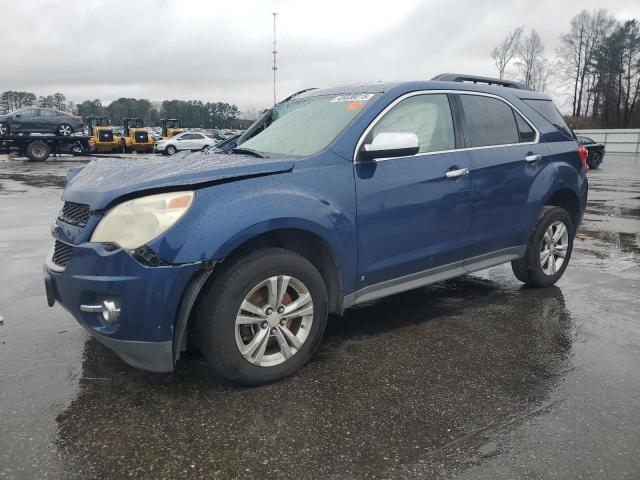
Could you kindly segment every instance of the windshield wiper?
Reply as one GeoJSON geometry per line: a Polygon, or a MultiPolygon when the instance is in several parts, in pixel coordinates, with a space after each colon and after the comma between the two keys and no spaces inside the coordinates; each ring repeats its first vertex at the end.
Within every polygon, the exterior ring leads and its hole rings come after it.
{"type": "Polygon", "coordinates": [[[264,158],[266,157],[257,151],[250,149],[238,147],[231,149],[232,153],[245,154],[247,154],[255,156],[259,158],[264,158]]]}

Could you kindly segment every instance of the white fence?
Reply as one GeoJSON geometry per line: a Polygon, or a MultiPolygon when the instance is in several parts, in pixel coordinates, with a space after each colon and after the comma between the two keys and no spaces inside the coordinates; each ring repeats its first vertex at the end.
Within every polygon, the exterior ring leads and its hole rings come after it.
{"type": "Polygon", "coordinates": [[[575,130],[576,135],[583,135],[593,139],[595,141],[604,144],[607,153],[615,153],[640,154],[640,129],[587,129],[583,130],[575,130]]]}

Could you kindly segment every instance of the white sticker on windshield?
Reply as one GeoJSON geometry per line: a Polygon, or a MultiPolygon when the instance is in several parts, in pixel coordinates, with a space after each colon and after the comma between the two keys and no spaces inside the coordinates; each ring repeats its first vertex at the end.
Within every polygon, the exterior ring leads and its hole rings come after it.
{"type": "Polygon", "coordinates": [[[340,95],[331,100],[332,103],[339,102],[364,102],[374,96],[374,94],[343,94],[345,95],[340,95]]]}

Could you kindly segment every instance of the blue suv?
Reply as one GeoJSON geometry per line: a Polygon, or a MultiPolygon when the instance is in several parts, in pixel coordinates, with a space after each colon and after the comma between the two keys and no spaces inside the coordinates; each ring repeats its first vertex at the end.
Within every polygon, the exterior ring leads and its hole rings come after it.
{"type": "Polygon", "coordinates": [[[512,82],[447,74],[430,81],[364,85],[307,91],[274,107],[269,116],[229,153],[182,153],[170,158],[101,159],[69,172],[62,210],[51,231],[56,241],[44,267],[48,303],[61,303],[92,335],[131,365],[154,371],[171,371],[186,345],[187,330],[194,329],[208,363],[225,377],[244,384],[261,384],[290,375],[307,362],[319,345],[329,314],[340,314],[352,306],[511,261],[515,276],[530,287],[554,285],[567,267],[587,199],[586,156],[549,97],[512,82]]]}

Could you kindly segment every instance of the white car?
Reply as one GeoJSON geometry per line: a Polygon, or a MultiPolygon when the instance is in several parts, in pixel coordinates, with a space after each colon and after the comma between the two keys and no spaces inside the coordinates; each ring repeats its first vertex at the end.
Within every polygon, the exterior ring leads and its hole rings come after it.
{"type": "Polygon", "coordinates": [[[182,150],[202,150],[217,143],[216,140],[200,132],[183,132],[169,139],[163,140],[159,140],[155,145],[155,151],[161,153],[172,155],[182,150]]]}

